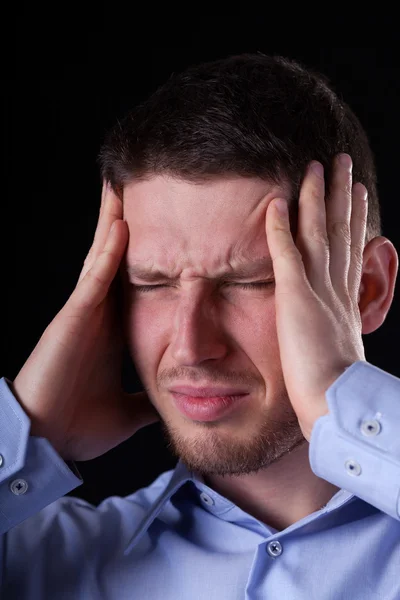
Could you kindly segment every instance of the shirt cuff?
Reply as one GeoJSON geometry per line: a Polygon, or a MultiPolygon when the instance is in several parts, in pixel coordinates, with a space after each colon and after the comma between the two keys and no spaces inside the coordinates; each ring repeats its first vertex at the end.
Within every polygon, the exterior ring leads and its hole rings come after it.
{"type": "Polygon", "coordinates": [[[396,519],[400,520],[399,492],[400,488],[400,438],[399,434],[400,416],[400,379],[365,361],[356,361],[325,392],[330,413],[317,419],[311,434],[309,450],[309,458],[312,471],[319,477],[351,493],[396,519]]]}
{"type": "Polygon", "coordinates": [[[0,535],[82,484],[83,480],[74,462],[66,463],[46,438],[29,436],[30,426],[30,419],[12,393],[5,377],[0,379],[0,535]]]}

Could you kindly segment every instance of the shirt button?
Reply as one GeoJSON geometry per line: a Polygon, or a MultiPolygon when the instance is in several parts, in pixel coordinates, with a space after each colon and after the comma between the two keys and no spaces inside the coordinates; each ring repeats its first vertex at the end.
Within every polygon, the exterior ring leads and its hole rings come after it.
{"type": "Polygon", "coordinates": [[[346,470],[349,475],[356,476],[360,475],[361,471],[361,467],[359,463],[352,459],[350,459],[345,462],[345,466],[346,470]]]}
{"type": "Polygon", "coordinates": [[[203,491],[200,495],[201,500],[208,505],[214,505],[214,501],[209,495],[204,492],[203,491]]]}
{"type": "Polygon", "coordinates": [[[374,436],[380,433],[381,429],[381,424],[376,420],[370,420],[368,421],[364,421],[361,426],[361,431],[363,435],[368,436],[374,436]]]}
{"type": "Polygon", "coordinates": [[[267,550],[268,554],[272,557],[276,557],[281,555],[283,550],[281,543],[278,541],[270,541],[267,546],[267,550]]]}
{"type": "Polygon", "coordinates": [[[10,488],[13,494],[18,495],[25,494],[28,488],[28,485],[26,481],[22,479],[16,479],[10,483],[10,488]]]}
{"type": "Polygon", "coordinates": [[[0,453],[0,467],[4,466],[3,465],[3,461],[4,463],[3,458],[3,457],[0,453]]]}

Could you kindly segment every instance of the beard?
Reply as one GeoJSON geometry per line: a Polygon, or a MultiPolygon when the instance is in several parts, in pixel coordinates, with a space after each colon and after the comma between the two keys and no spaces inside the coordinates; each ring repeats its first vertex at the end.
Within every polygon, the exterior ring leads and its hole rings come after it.
{"type": "MultiPolygon", "coordinates": [[[[307,442],[302,433],[295,413],[286,394],[276,406],[279,407],[279,415],[274,417],[270,413],[278,411],[266,406],[259,415],[252,414],[249,424],[244,416],[238,419],[237,415],[228,424],[221,421],[209,422],[199,422],[195,421],[179,426],[168,416],[161,416],[161,429],[168,448],[174,456],[178,457],[185,465],[189,471],[197,472],[203,476],[212,475],[239,475],[255,473],[270,466],[295,449],[307,442]]],[[[249,412],[252,407],[246,407],[249,412]]]]}

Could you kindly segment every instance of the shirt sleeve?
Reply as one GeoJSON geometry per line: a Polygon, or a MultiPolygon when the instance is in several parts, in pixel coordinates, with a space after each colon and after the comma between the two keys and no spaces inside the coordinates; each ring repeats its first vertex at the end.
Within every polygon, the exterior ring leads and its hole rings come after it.
{"type": "Polygon", "coordinates": [[[309,458],[312,471],[319,477],[351,493],[396,519],[400,520],[399,492],[400,486],[400,379],[365,361],[356,361],[325,392],[330,413],[317,419],[311,434],[309,450],[309,458]]]}
{"type": "Polygon", "coordinates": [[[47,439],[29,435],[31,423],[29,418],[11,391],[10,381],[3,377],[0,381],[0,535],[1,535],[82,484],[83,480],[74,462],[66,463],[60,456],[47,439]]]}

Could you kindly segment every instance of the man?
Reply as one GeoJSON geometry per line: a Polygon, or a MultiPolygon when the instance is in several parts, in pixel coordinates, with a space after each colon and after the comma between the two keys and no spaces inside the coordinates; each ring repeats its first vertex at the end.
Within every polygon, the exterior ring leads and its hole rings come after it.
{"type": "Polygon", "coordinates": [[[188,69],[170,80],[112,130],[100,153],[103,193],[98,228],[75,291],[46,331],[14,382],[2,378],[0,392],[2,455],[0,498],[2,592],[6,598],[154,598],[227,599],[276,597],[337,599],[400,598],[399,458],[398,436],[400,380],[366,361],[361,336],[380,328],[392,303],[398,267],[397,251],[381,231],[374,163],[364,130],[348,106],[339,100],[324,79],[291,61],[259,55],[237,56],[188,69]],[[73,461],[97,457],[158,419],[179,464],[127,498],[110,497],[95,507],[80,499],[62,496],[83,483],[73,461]],[[121,349],[125,338],[146,392],[126,395],[120,384],[121,349]],[[121,275],[123,307],[119,307],[116,283],[121,275]]]}

